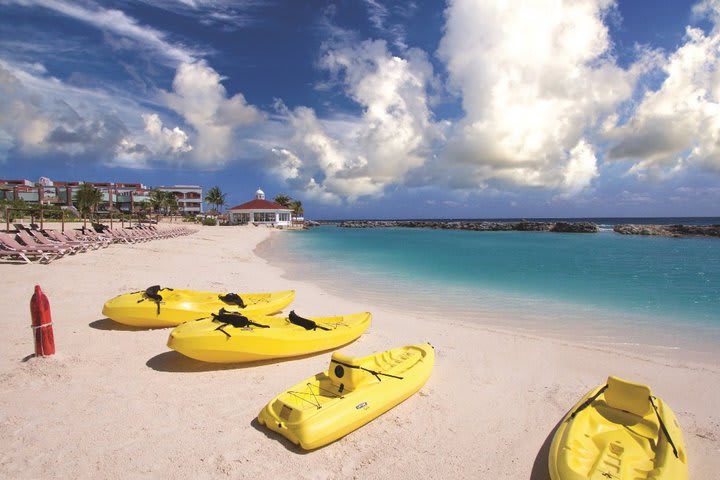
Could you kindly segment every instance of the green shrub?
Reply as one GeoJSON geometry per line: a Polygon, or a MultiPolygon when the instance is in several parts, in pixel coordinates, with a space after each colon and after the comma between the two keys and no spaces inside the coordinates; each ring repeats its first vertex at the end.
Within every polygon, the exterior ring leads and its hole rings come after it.
{"type": "Polygon", "coordinates": [[[210,226],[216,226],[217,224],[217,220],[213,218],[205,218],[202,222],[203,225],[210,226]]]}

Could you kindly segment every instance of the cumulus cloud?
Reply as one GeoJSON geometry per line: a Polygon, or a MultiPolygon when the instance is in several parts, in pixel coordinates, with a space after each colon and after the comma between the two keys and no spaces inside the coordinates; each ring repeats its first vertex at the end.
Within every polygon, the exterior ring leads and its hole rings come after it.
{"type": "Polygon", "coordinates": [[[276,150],[276,158],[281,160],[279,173],[284,173],[289,184],[297,189],[305,189],[311,185],[316,196],[336,202],[342,197],[356,198],[360,196],[377,194],[381,189],[370,177],[357,173],[358,168],[363,166],[363,159],[359,158],[345,147],[346,143],[328,133],[327,128],[316,116],[315,111],[307,107],[298,107],[292,112],[282,104],[277,104],[278,108],[285,117],[293,133],[288,148],[276,150]],[[284,152],[283,156],[277,155],[284,152]]]}
{"type": "Polygon", "coordinates": [[[236,128],[253,124],[263,120],[264,116],[256,107],[248,104],[241,92],[229,98],[225,88],[221,83],[222,77],[203,61],[189,64],[181,64],[175,75],[172,92],[162,92],[161,96],[167,105],[182,116],[197,131],[197,138],[193,150],[193,158],[198,165],[214,167],[222,165],[231,158],[233,151],[233,133],[236,128]]]}
{"type": "Polygon", "coordinates": [[[587,186],[597,174],[597,161],[591,136],[601,121],[632,95],[634,83],[639,71],[620,69],[609,54],[612,45],[604,18],[614,6],[614,0],[522,0],[510,2],[499,0],[454,0],[447,9],[445,33],[438,54],[447,65],[451,87],[461,95],[465,116],[452,127],[447,148],[442,157],[451,184],[465,189],[493,182],[509,185],[552,188],[575,193],[587,186]]]}
{"type": "Polygon", "coordinates": [[[293,174],[293,181],[313,185],[328,198],[347,198],[352,201],[363,196],[380,196],[388,185],[401,182],[407,173],[423,164],[429,152],[430,143],[436,134],[427,102],[427,89],[432,80],[432,68],[424,53],[412,49],[402,58],[390,54],[384,41],[366,41],[354,46],[341,46],[328,49],[320,61],[320,66],[328,71],[345,95],[362,107],[362,114],[351,120],[320,120],[311,108],[299,107],[291,111],[280,104],[280,109],[294,133],[285,149],[302,160],[302,164],[290,170],[293,174]],[[332,128],[339,122],[343,128],[332,128]]]}
{"type": "Polygon", "coordinates": [[[577,193],[588,185],[592,179],[596,177],[598,172],[594,147],[582,139],[569,153],[567,161],[561,170],[561,188],[565,191],[572,194],[577,193]]]}
{"type": "Polygon", "coordinates": [[[692,10],[695,17],[699,18],[703,18],[705,17],[710,18],[716,25],[720,19],[720,0],[701,0],[695,5],[694,5],[692,10]]]}
{"type": "Polygon", "coordinates": [[[157,114],[144,112],[141,107],[134,105],[105,92],[71,86],[51,77],[44,76],[45,70],[36,65],[28,70],[0,61],[0,151],[0,157],[9,158],[14,151],[30,157],[40,157],[46,154],[63,154],[81,161],[90,161],[136,168],[145,168],[149,159],[164,161],[171,160],[191,150],[187,134],[177,127],[170,129],[164,127],[157,114]]]}
{"type": "Polygon", "coordinates": [[[156,147],[154,148],[155,152],[164,155],[175,155],[185,153],[191,151],[192,147],[188,142],[188,135],[178,127],[171,129],[164,127],[159,115],[154,114],[143,114],[142,117],[145,122],[145,132],[149,135],[156,147]]]}
{"type": "Polygon", "coordinates": [[[10,149],[18,146],[23,149],[31,151],[39,146],[50,131],[50,121],[42,111],[40,99],[27,92],[20,80],[6,65],[0,63],[0,118],[0,129],[2,129],[5,140],[3,144],[6,158],[10,149]]]}
{"type": "Polygon", "coordinates": [[[116,166],[121,166],[135,168],[147,168],[151,167],[149,160],[156,160],[161,159],[170,163],[180,161],[184,158],[183,154],[190,152],[193,148],[186,133],[178,127],[170,129],[164,126],[158,114],[154,113],[150,114],[145,113],[141,115],[145,125],[144,131],[125,136],[116,146],[115,155],[111,163],[116,166]]]}
{"type": "Polygon", "coordinates": [[[6,163],[8,159],[9,153],[15,146],[15,142],[12,136],[7,132],[0,127],[0,164],[6,163]]]}
{"type": "Polygon", "coordinates": [[[707,15],[714,23],[712,30],[707,34],[698,28],[687,27],[684,44],[668,56],[662,68],[666,77],[658,89],[645,92],[629,119],[608,129],[607,138],[615,142],[608,154],[608,160],[628,160],[634,163],[627,173],[643,179],[665,180],[691,168],[707,171],[720,172],[720,0],[706,0],[695,7],[695,13],[707,15]]]}
{"type": "Polygon", "coordinates": [[[314,178],[307,178],[302,175],[301,171],[303,164],[302,160],[289,150],[284,148],[272,148],[273,162],[274,166],[272,169],[275,174],[284,179],[292,189],[303,192],[304,198],[327,204],[340,204],[342,200],[339,196],[328,191],[325,187],[318,184],[314,178]]]}

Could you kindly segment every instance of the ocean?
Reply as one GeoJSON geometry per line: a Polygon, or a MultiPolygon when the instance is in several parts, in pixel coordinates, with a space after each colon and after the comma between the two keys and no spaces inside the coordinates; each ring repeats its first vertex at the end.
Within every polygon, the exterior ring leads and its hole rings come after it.
{"type": "Polygon", "coordinates": [[[257,253],[283,268],[290,278],[311,280],[329,291],[372,306],[410,310],[444,323],[449,318],[481,323],[497,328],[511,328],[540,334],[579,339],[586,343],[657,353],[679,349],[699,355],[720,353],[720,238],[674,238],[619,235],[611,231],[614,223],[677,224],[720,224],[720,218],[686,219],[606,219],[588,219],[602,226],[599,234],[562,234],[546,232],[482,232],[396,228],[353,229],[328,226],[277,235],[260,247],[257,253]]]}

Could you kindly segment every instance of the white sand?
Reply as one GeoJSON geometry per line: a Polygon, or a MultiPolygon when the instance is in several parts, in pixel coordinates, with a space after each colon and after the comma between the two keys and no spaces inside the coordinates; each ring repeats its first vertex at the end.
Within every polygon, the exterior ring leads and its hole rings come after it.
{"type": "Polygon", "coordinates": [[[311,284],[283,279],[283,272],[255,256],[251,250],[271,233],[263,227],[204,227],[192,236],[134,245],[119,245],[58,260],[48,265],[0,265],[0,327],[3,332],[0,348],[0,478],[386,478],[399,475],[406,478],[546,479],[547,446],[556,424],[581,395],[613,374],[649,384],[676,411],[685,434],[692,479],[714,479],[720,469],[720,364],[687,363],[680,352],[671,352],[660,358],[588,347],[568,342],[452,321],[427,322],[420,311],[394,312],[332,296],[311,284]],[[131,330],[106,319],[100,313],[103,302],[116,294],[143,289],[152,284],[201,290],[248,291],[296,289],[295,310],[306,316],[371,310],[374,323],[366,335],[345,348],[346,353],[360,355],[427,340],[437,347],[434,375],[418,394],[359,430],[324,448],[306,454],[258,425],[254,418],[269,399],[295,382],[328,367],[329,354],[261,365],[221,366],[188,360],[164,346],[170,329],[131,330]],[[33,352],[28,303],[37,282],[47,294],[52,307],[57,356],[22,360],[33,352]]]}

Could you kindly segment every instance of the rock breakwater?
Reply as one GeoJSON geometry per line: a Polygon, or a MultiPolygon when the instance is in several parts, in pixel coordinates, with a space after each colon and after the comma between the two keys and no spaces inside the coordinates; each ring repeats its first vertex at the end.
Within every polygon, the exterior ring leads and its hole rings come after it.
{"type": "Polygon", "coordinates": [[[344,221],[337,224],[338,227],[347,228],[413,228],[482,231],[542,231],[564,233],[595,233],[599,231],[598,226],[591,222],[580,222],[576,223],[562,222],[534,222],[530,221],[510,222],[490,222],[486,221],[480,222],[454,221],[421,221],[409,220],[405,221],[395,220],[378,221],[366,220],[344,221]]]}
{"type": "Polygon", "coordinates": [[[651,225],[629,224],[619,224],[614,226],[613,230],[617,233],[627,235],[637,235],[660,236],[672,237],[695,236],[707,236],[720,237],[720,225],[707,225],[703,226],[681,225],[651,225]]]}

